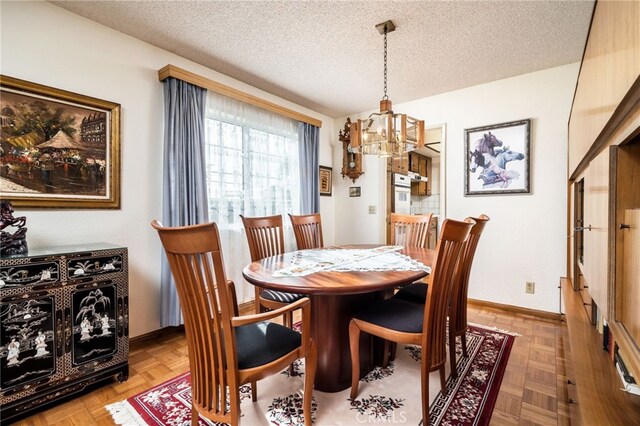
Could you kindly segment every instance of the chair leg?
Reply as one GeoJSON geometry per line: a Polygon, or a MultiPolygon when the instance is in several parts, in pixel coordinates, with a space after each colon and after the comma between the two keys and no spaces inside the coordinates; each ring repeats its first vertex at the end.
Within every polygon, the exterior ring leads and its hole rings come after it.
{"type": "Polygon", "coordinates": [[[313,387],[317,363],[317,350],[315,341],[311,340],[311,345],[305,357],[305,377],[303,401],[303,405],[304,421],[306,426],[311,426],[312,422],[312,413],[311,409],[312,405],[312,399],[313,387]]]}
{"type": "Polygon", "coordinates": [[[389,357],[389,361],[394,361],[395,359],[396,354],[397,350],[397,342],[391,342],[390,345],[389,357]]]}
{"type": "Polygon", "coordinates": [[[466,330],[461,336],[462,349],[464,358],[465,357],[468,357],[467,347],[466,334],[466,330]]]}
{"type": "MultiPolygon", "coordinates": [[[[426,361],[424,356],[421,361],[421,373],[422,407],[422,416],[423,420],[422,425],[429,425],[430,421],[429,416],[429,372],[426,366],[426,361]]],[[[423,346],[423,354],[425,353],[425,349],[423,346]]]]}
{"type": "Polygon", "coordinates": [[[441,390],[444,394],[444,392],[446,388],[445,369],[445,365],[444,364],[440,367],[439,371],[440,375],[441,390]]]}
{"type": "Polygon", "coordinates": [[[191,425],[194,426],[198,426],[199,424],[199,415],[197,410],[196,409],[195,405],[192,404],[192,408],[191,425]]]}
{"type": "Polygon", "coordinates": [[[252,401],[255,402],[257,401],[257,381],[252,381],[251,384],[251,391],[252,401]]]}
{"type": "MultiPolygon", "coordinates": [[[[293,329],[293,314],[294,313],[290,312],[283,316],[283,320],[284,326],[288,328],[293,329]]],[[[289,367],[289,372],[290,376],[293,376],[295,372],[295,367],[294,363],[291,363],[289,367]]]]}
{"type": "Polygon", "coordinates": [[[355,321],[351,320],[349,327],[349,335],[351,358],[352,380],[350,398],[355,399],[358,393],[358,387],[360,371],[359,346],[360,335],[361,331],[355,321]]]}
{"type": "Polygon", "coordinates": [[[451,375],[454,379],[457,378],[456,349],[456,343],[455,334],[450,329],[449,334],[449,351],[450,359],[451,375]]]}

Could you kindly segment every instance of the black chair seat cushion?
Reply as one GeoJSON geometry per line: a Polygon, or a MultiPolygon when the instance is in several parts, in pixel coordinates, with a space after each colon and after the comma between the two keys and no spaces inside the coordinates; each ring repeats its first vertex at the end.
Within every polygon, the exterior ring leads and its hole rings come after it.
{"type": "Polygon", "coordinates": [[[269,300],[278,302],[283,303],[292,303],[306,296],[303,295],[272,290],[263,290],[260,294],[262,298],[269,300]]]}
{"type": "Polygon", "coordinates": [[[403,300],[408,302],[420,304],[424,305],[426,301],[428,286],[428,284],[420,283],[413,283],[408,285],[401,288],[393,297],[394,298],[399,300],[403,300]]]}
{"type": "Polygon", "coordinates": [[[238,359],[238,369],[245,369],[251,368],[266,364],[279,358],[301,346],[301,334],[288,328],[278,324],[269,322],[262,322],[258,323],[243,325],[235,328],[238,359]]]}
{"type": "Polygon", "coordinates": [[[424,305],[419,305],[392,298],[375,302],[366,309],[355,315],[354,318],[361,320],[386,328],[402,332],[417,333],[421,333],[422,331],[424,316],[424,305]]]}

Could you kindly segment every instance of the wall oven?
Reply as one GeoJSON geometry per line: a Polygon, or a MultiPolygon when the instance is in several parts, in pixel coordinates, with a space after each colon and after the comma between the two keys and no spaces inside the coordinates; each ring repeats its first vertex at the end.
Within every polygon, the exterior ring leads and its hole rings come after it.
{"type": "Polygon", "coordinates": [[[410,189],[411,181],[407,175],[393,173],[392,200],[391,212],[402,214],[410,214],[411,200],[411,187],[410,189]]]}

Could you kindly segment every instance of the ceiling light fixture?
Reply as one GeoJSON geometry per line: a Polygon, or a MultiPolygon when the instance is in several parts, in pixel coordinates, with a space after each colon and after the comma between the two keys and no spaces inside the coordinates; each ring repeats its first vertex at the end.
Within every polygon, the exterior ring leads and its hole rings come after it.
{"type": "Polygon", "coordinates": [[[384,36],[384,94],[380,102],[380,113],[373,113],[365,120],[357,120],[351,124],[351,148],[358,153],[377,155],[381,157],[401,156],[405,153],[424,146],[424,121],[415,119],[404,114],[395,114],[392,109],[392,102],[387,95],[387,33],[395,31],[395,26],[391,20],[376,25],[376,29],[384,36]]]}

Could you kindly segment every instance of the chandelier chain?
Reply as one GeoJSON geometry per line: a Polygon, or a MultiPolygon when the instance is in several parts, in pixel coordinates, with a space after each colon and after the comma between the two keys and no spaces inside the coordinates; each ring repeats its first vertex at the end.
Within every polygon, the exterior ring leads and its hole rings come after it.
{"type": "Polygon", "coordinates": [[[384,100],[388,100],[387,91],[387,29],[385,25],[384,40],[384,95],[382,99],[384,100]]]}

